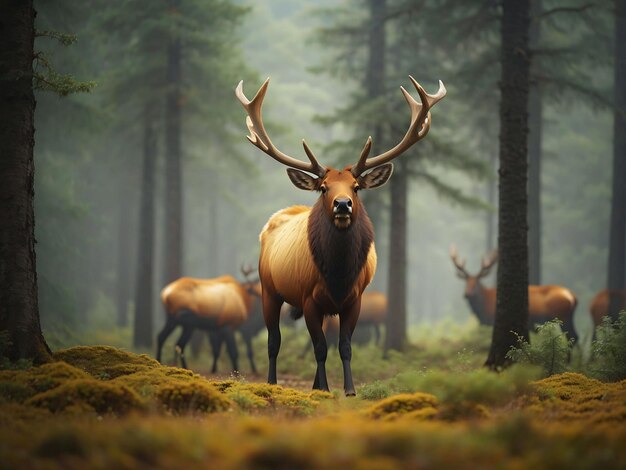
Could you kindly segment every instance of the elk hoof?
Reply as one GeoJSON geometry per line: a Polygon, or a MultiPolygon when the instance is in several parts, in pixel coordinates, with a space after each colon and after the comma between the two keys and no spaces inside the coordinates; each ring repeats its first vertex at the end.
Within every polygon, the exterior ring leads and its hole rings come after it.
{"type": "Polygon", "coordinates": [[[345,396],[348,397],[355,397],[356,395],[356,394],[355,390],[351,389],[353,390],[346,390],[345,392],[345,396]]]}

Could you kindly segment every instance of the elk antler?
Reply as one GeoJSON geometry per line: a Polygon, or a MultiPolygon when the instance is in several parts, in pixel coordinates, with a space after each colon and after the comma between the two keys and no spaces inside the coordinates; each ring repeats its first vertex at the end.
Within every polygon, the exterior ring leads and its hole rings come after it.
{"type": "Polygon", "coordinates": [[[319,177],[323,177],[327,170],[321,166],[304,140],[302,142],[306,154],[311,163],[307,163],[284,154],[273,145],[263,124],[261,108],[269,83],[269,77],[263,84],[255,96],[252,100],[248,100],[243,91],[243,80],[239,82],[235,92],[236,96],[242,104],[248,115],[246,119],[246,123],[250,134],[247,138],[254,145],[268,155],[286,166],[312,173],[319,177]]]}
{"type": "Polygon", "coordinates": [[[246,279],[248,279],[250,274],[256,270],[252,265],[248,265],[244,266],[243,263],[240,268],[241,272],[246,279]]]}
{"type": "Polygon", "coordinates": [[[465,265],[466,261],[465,259],[461,260],[458,259],[458,255],[456,247],[453,243],[450,247],[449,252],[451,259],[457,270],[457,274],[461,277],[465,279],[471,276],[469,274],[465,269],[465,265]]]}
{"type": "Polygon", "coordinates": [[[422,139],[429,131],[431,123],[430,108],[446,96],[446,88],[440,80],[438,92],[434,95],[429,95],[413,77],[409,76],[420,97],[421,105],[401,86],[401,90],[411,109],[411,120],[409,128],[402,140],[393,148],[381,154],[371,158],[367,159],[371,146],[371,137],[368,138],[357,164],[352,167],[351,171],[355,178],[359,176],[366,171],[390,161],[400,155],[418,141],[422,139]]]}
{"type": "Polygon", "coordinates": [[[487,257],[483,257],[481,264],[481,269],[477,275],[478,278],[484,277],[488,275],[491,269],[496,262],[498,258],[498,250],[496,249],[491,252],[487,257]]]}

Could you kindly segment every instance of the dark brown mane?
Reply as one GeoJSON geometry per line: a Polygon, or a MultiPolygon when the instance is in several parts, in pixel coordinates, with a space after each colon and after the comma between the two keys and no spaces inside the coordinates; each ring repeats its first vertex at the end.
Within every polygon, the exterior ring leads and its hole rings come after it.
{"type": "MultiPolygon", "coordinates": [[[[373,226],[363,206],[356,211],[351,225],[346,230],[338,230],[325,212],[320,198],[312,209],[308,221],[308,241],[314,261],[324,280],[334,303],[337,308],[341,306],[350,291],[353,287],[366,261],[374,236],[373,226]]],[[[337,312],[326,312],[329,314],[337,312]]]]}

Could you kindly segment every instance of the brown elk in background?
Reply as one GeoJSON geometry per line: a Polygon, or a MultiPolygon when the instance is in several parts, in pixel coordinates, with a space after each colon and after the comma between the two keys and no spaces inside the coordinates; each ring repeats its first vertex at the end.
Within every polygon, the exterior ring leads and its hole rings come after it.
{"type": "MultiPolygon", "coordinates": [[[[562,330],[577,342],[578,336],[574,328],[573,317],[577,302],[576,296],[567,288],[555,285],[528,285],[529,324],[542,323],[557,318],[563,322],[562,330]]],[[[496,305],[496,288],[487,288],[481,284],[480,279],[487,276],[497,260],[497,250],[482,260],[480,271],[474,277],[465,270],[465,260],[459,261],[455,245],[451,245],[450,250],[450,256],[455,267],[458,277],[466,281],[464,296],[481,324],[493,325],[495,317],[496,305]]]]}
{"type": "Polygon", "coordinates": [[[626,309],[626,289],[620,290],[615,290],[603,289],[594,296],[590,304],[589,309],[594,325],[597,326],[602,322],[603,317],[609,314],[609,310],[610,296],[613,295],[621,298],[620,309],[626,309]]]}
{"type": "MultiPolygon", "coordinates": [[[[173,330],[179,325],[184,329],[176,345],[176,355],[180,357],[183,368],[188,368],[184,352],[185,348],[195,328],[207,330],[211,336],[211,346],[221,345],[221,338],[225,339],[233,370],[238,370],[238,354],[233,332],[238,327],[244,323],[255,307],[260,307],[260,293],[255,283],[240,284],[234,277],[226,275],[214,279],[180,278],[167,285],[161,292],[161,298],[167,314],[167,321],[157,338],[157,361],[161,361],[162,346],[173,330]]],[[[213,371],[215,370],[219,349],[214,351],[213,371]]]]}
{"type": "MultiPolygon", "coordinates": [[[[357,326],[352,341],[358,344],[367,344],[371,339],[371,330],[374,329],[375,340],[375,344],[379,345],[381,336],[380,329],[385,322],[387,315],[387,297],[384,293],[376,291],[365,291],[362,295],[361,308],[357,326]]],[[[328,343],[332,345],[337,345],[339,338],[339,315],[333,315],[324,317],[322,328],[328,343]]],[[[311,348],[311,343],[308,343],[301,355],[302,358],[311,348]]]]}
{"type": "Polygon", "coordinates": [[[346,395],[355,395],[350,364],[351,358],[351,338],[359,316],[362,293],[374,276],[376,265],[373,226],[356,192],[362,189],[371,189],[384,185],[391,175],[394,166],[389,162],[397,157],[427,134],[431,125],[430,108],[445,96],[445,88],[441,82],[436,95],[428,95],[414,79],[410,78],[420,97],[421,105],[405,89],[401,88],[411,110],[411,120],[408,131],[397,146],[377,156],[368,159],[372,138],[368,139],[357,163],[342,170],[322,166],[304,141],[303,145],[309,164],[282,153],[273,145],[264,127],[261,108],[270,80],[266,80],[252,100],[248,100],[243,91],[243,81],[237,86],[236,95],[247,112],[248,140],[266,154],[288,167],[287,172],[292,184],[301,189],[321,192],[314,207],[292,206],[272,215],[260,234],[261,248],[259,271],[262,287],[264,319],[268,330],[269,383],[276,383],[276,362],[281,340],[279,321],[281,306],[285,301],[302,311],[313,344],[317,365],[313,389],[328,390],[325,366],[327,346],[322,326],[324,316],[338,312],[340,321],[339,350],[344,372],[344,388],[346,395]]]}

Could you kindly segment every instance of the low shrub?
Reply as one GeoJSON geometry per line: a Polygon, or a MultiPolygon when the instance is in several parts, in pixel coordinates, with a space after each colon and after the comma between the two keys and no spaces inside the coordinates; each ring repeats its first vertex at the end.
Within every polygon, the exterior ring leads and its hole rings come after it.
{"type": "Polygon", "coordinates": [[[569,359],[571,355],[574,339],[572,338],[568,339],[566,334],[562,332],[561,328],[562,324],[562,320],[554,319],[536,327],[536,334],[532,334],[530,343],[518,334],[517,339],[518,346],[513,348],[507,353],[507,357],[516,363],[534,365],[542,368],[544,376],[548,376],[565,372],[568,368],[569,359]]]}
{"type": "Polygon", "coordinates": [[[626,379],[626,311],[621,311],[616,322],[612,322],[609,316],[604,318],[601,324],[596,328],[596,338],[592,343],[592,358],[588,367],[589,374],[599,379],[607,381],[616,381],[626,379]]]}

